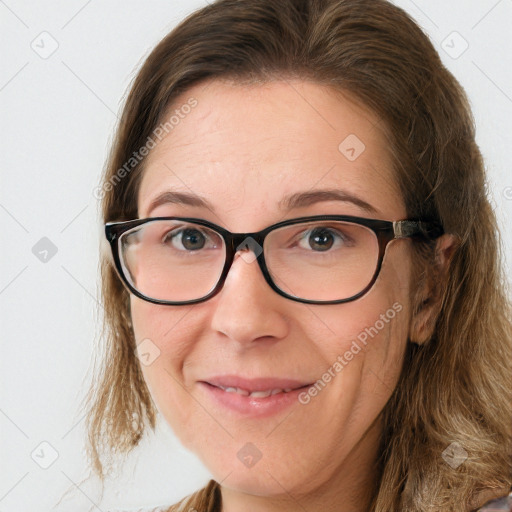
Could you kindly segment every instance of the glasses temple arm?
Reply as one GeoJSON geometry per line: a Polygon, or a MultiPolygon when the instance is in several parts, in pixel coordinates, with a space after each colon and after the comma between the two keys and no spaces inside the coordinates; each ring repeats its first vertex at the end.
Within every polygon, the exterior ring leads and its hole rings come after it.
{"type": "Polygon", "coordinates": [[[393,221],[393,231],[396,238],[405,238],[417,235],[421,235],[429,239],[434,239],[440,236],[444,233],[442,226],[437,223],[424,221],[404,220],[399,221],[393,221]]]}

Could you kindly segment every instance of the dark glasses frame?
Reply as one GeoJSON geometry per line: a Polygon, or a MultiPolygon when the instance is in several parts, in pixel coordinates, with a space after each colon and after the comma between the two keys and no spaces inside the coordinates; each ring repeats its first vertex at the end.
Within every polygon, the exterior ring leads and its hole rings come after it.
{"type": "Polygon", "coordinates": [[[444,233],[442,226],[437,223],[424,220],[408,220],[390,221],[343,215],[319,215],[295,218],[271,225],[260,231],[247,233],[233,233],[214,223],[201,219],[189,217],[154,217],[117,222],[109,222],[105,224],[105,234],[110,245],[116,270],[121,280],[132,294],[151,303],[163,305],[184,305],[198,303],[205,301],[219,293],[222,288],[237,251],[246,249],[254,250],[247,240],[250,236],[262,249],[256,259],[266,281],[275,292],[284,297],[298,302],[310,304],[337,304],[349,302],[358,299],[369,291],[375,283],[380,272],[387,246],[393,239],[412,238],[425,241],[436,239],[444,233]],[[370,283],[360,292],[346,299],[323,301],[302,299],[289,294],[280,289],[273,281],[268,270],[264,257],[263,245],[266,237],[270,232],[281,227],[312,221],[344,221],[365,226],[374,232],[378,241],[379,252],[377,266],[370,283]],[[210,293],[198,299],[183,301],[165,301],[145,296],[131,285],[123,270],[119,252],[119,240],[122,234],[131,229],[156,220],[177,220],[198,224],[215,231],[223,238],[226,248],[226,257],[224,267],[217,283],[210,293]]]}

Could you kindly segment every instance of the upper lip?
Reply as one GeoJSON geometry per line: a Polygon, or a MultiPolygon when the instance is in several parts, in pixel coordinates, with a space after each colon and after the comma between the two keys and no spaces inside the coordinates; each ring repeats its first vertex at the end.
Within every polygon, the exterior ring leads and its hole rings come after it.
{"type": "Polygon", "coordinates": [[[235,375],[223,375],[210,377],[202,381],[218,387],[229,388],[237,388],[245,390],[250,393],[256,391],[264,391],[276,389],[289,389],[294,390],[311,384],[309,383],[293,379],[272,377],[248,379],[235,375]]]}

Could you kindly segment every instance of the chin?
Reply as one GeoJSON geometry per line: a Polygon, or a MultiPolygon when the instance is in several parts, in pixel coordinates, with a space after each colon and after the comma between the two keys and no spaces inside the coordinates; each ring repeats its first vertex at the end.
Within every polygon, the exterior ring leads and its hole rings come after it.
{"type": "MultiPolygon", "coordinates": [[[[284,476],[273,472],[265,466],[261,465],[259,468],[255,467],[248,469],[233,469],[223,468],[225,472],[221,472],[216,470],[213,474],[216,481],[220,482],[223,487],[243,493],[259,496],[276,496],[288,493],[293,493],[293,489],[297,487],[302,490],[304,488],[298,481],[289,481],[290,475],[284,476]],[[228,476],[229,470],[231,472],[228,476]]],[[[261,460],[257,465],[262,464],[261,460]]]]}
{"type": "Polygon", "coordinates": [[[250,453],[251,450],[246,448],[246,452],[240,453],[239,443],[234,443],[238,446],[232,448],[224,445],[222,453],[199,453],[196,446],[195,452],[213,476],[223,487],[240,492],[258,496],[277,496],[289,493],[293,495],[310,491],[314,488],[316,479],[314,474],[305,474],[302,468],[290,461],[285,452],[281,453],[273,453],[266,461],[264,456],[250,467],[246,467],[240,459],[244,459],[244,453],[250,453]],[[290,471],[290,467],[295,467],[296,471],[290,471]]]}

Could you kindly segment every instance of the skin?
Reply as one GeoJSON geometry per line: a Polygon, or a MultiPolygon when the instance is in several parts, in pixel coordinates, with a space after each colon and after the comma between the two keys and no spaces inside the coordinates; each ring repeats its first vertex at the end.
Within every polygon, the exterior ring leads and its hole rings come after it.
{"type": "MultiPolygon", "coordinates": [[[[148,337],[160,350],[160,356],[150,365],[141,368],[157,408],[185,446],[197,454],[222,487],[223,511],[368,511],[369,488],[377,477],[374,466],[381,431],[381,412],[396,385],[411,324],[410,290],[411,240],[395,240],[389,245],[380,275],[371,291],[354,302],[331,305],[302,304],[277,295],[266,283],[256,262],[248,263],[238,253],[221,292],[207,302],[186,306],[161,306],[131,296],[131,314],[137,343],[148,337]],[[265,418],[248,418],[215,405],[196,381],[221,373],[255,377],[287,377],[312,382],[320,378],[362,331],[376,322],[396,302],[403,307],[308,405],[296,404],[281,413],[265,418]],[[249,441],[262,453],[262,458],[250,469],[240,462],[236,453],[249,441]]],[[[174,103],[173,110],[194,97],[199,102],[149,154],[138,196],[138,216],[189,216],[207,219],[235,232],[256,231],[281,220],[307,215],[342,214],[389,220],[406,219],[406,211],[394,178],[385,135],[380,129],[377,117],[349,96],[320,85],[297,80],[243,86],[216,80],[189,88],[174,103]],[[326,201],[284,212],[276,206],[284,194],[322,188],[341,188],[365,200],[377,210],[373,215],[350,202],[326,201]],[[148,212],[151,201],[165,190],[190,192],[209,199],[215,210],[168,203],[148,212]],[[349,161],[337,148],[349,134],[355,134],[367,147],[355,161],[349,161]]]]}

